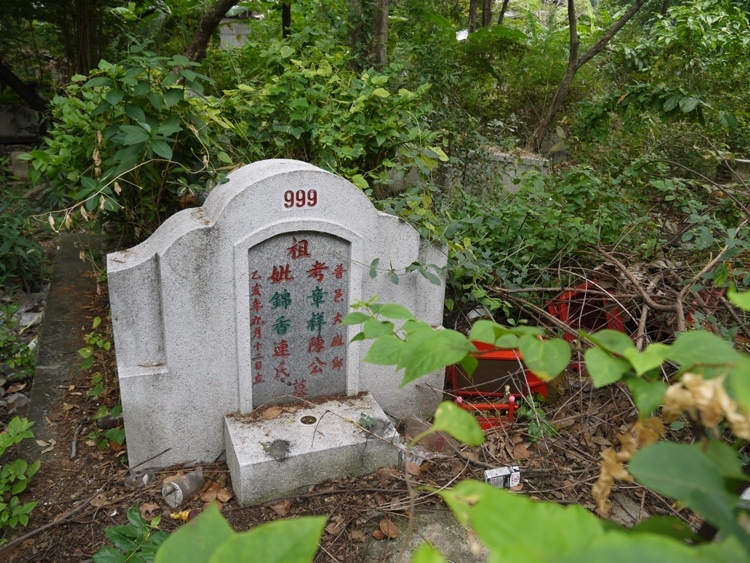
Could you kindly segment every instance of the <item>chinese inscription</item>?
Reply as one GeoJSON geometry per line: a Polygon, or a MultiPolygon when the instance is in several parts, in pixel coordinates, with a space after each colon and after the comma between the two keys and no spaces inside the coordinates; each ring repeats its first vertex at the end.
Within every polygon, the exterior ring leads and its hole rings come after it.
{"type": "Polygon", "coordinates": [[[273,237],[249,250],[250,278],[250,340],[253,381],[253,408],[286,397],[314,397],[346,392],[346,328],[340,324],[348,309],[350,254],[349,243],[343,239],[318,232],[299,232],[273,237]]]}

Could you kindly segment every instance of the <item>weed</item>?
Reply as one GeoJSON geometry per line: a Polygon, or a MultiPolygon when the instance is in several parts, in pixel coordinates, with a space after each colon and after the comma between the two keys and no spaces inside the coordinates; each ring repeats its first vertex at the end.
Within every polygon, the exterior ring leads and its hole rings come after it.
{"type": "Polygon", "coordinates": [[[105,536],[114,546],[106,546],[99,549],[93,557],[93,563],[109,563],[130,561],[139,562],[153,562],[158,547],[169,537],[167,533],[158,529],[161,517],[157,515],[149,522],[142,516],[137,506],[131,506],[127,513],[128,524],[110,527],[105,530],[105,536]]]}
{"type": "MultiPolygon", "coordinates": [[[[26,489],[31,479],[38,470],[40,465],[38,460],[29,464],[25,459],[18,457],[13,462],[4,462],[0,470],[0,529],[11,528],[27,525],[30,513],[37,504],[37,500],[21,504],[18,495],[26,489]]],[[[8,449],[26,439],[34,437],[30,429],[33,423],[24,418],[20,418],[16,416],[9,422],[7,427],[0,435],[0,460],[4,457],[8,449]]],[[[8,540],[0,538],[0,545],[8,540]]]]}

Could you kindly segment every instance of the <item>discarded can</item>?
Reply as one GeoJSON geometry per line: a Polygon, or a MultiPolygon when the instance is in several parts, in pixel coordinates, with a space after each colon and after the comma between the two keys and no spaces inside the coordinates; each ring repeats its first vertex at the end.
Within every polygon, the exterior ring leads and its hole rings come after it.
{"type": "Polygon", "coordinates": [[[504,467],[487,470],[485,470],[485,482],[492,486],[500,488],[509,488],[517,486],[520,484],[520,468],[517,466],[507,466],[509,467],[504,467]]]}
{"type": "Polygon", "coordinates": [[[162,496],[170,507],[176,508],[183,504],[190,497],[197,492],[204,486],[205,482],[201,468],[164,483],[162,489],[162,496]]]}

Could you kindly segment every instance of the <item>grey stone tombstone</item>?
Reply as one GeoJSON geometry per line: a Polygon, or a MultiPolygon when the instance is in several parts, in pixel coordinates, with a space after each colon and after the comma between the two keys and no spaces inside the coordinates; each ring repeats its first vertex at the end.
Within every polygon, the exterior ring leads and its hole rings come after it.
{"type": "Polygon", "coordinates": [[[403,275],[396,285],[385,275],[369,276],[374,259],[400,272],[414,262],[445,266],[445,251],[421,240],[416,230],[396,217],[377,211],[365,195],[349,181],[305,163],[289,160],[269,160],[248,165],[230,174],[227,182],[214,189],[201,208],[182,211],[166,221],[150,238],[134,248],[108,255],[108,279],[120,389],[130,464],[152,466],[214,461],[225,451],[237,497],[243,505],[287,492],[283,481],[300,484],[319,481],[343,472],[365,471],[395,460],[395,431],[388,418],[430,417],[442,396],[443,374],[436,373],[401,387],[401,374],[390,368],[362,362],[370,343],[350,341],[359,329],[339,324],[353,303],[379,295],[381,302],[399,303],[436,327],[442,322],[444,285],[433,285],[416,271],[403,275]],[[281,414],[269,420],[256,416],[263,408],[284,403],[281,414]]]}

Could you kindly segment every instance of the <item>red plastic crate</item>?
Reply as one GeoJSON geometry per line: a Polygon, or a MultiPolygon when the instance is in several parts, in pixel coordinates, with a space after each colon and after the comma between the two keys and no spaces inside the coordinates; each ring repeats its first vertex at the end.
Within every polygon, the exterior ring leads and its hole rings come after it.
{"type": "Polygon", "coordinates": [[[492,345],[476,341],[472,342],[480,352],[476,354],[479,364],[471,379],[466,376],[459,366],[449,366],[446,370],[447,386],[456,403],[462,408],[473,413],[477,418],[482,428],[488,429],[514,420],[514,413],[524,396],[537,393],[547,398],[547,385],[523,365],[521,353],[517,350],[495,350],[492,345]],[[507,401],[505,390],[506,385],[510,387],[510,394],[516,398],[514,404],[507,401]]]}

